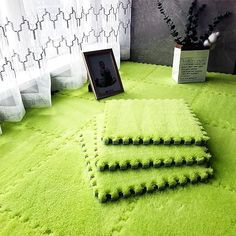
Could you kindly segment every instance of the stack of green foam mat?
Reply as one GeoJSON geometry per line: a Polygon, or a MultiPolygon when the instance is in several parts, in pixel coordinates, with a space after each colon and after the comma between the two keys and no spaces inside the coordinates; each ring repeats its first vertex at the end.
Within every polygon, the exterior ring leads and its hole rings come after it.
{"type": "Polygon", "coordinates": [[[80,135],[80,139],[86,159],[88,174],[96,196],[102,202],[106,202],[109,200],[116,200],[122,197],[127,197],[165,189],[169,187],[173,188],[179,185],[185,185],[189,183],[205,182],[213,174],[213,170],[209,166],[209,161],[211,157],[205,146],[208,138],[199,121],[184,101],[180,100],[112,100],[106,103],[105,110],[105,114],[99,115],[90,122],[86,128],[80,135]]]}

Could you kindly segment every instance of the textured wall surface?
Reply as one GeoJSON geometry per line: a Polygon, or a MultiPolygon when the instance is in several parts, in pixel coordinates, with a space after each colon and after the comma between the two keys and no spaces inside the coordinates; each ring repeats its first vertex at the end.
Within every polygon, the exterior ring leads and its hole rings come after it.
{"type": "MultiPolygon", "coordinates": [[[[132,21],[132,32],[131,55],[131,60],[135,61],[167,65],[172,65],[173,55],[173,48],[175,45],[173,38],[170,36],[169,31],[165,23],[156,6],[156,0],[133,0],[132,21]]],[[[207,8],[200,18],[200,29],[207,29],[208,24],[212,22],[213,18],[219,13],[223,13],[227,10],[233,11],[233,15],[219,26],[219,30],[223,33],[217,44],[215,49],[211,51],[208,70],[213,71],[229,73],[236,73],[236,0],[199,0],[199,3],[207,3],[207,8]]],[[[172,18],[175,23],[178,30],[183,33],[186,21],[188,9],[192,1],[188,0],[163,0],[163,3],[168,13],[172,18]]]]}

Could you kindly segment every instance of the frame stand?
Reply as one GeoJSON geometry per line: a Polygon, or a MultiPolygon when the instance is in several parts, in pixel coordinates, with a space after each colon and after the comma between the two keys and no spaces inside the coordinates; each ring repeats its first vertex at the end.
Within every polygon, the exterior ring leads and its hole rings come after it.
{"type": "Polygon", "coordinates": [[[91,84],[89,84],[88,87],[88,92],[93,92],[92,89],[91,84]]]}

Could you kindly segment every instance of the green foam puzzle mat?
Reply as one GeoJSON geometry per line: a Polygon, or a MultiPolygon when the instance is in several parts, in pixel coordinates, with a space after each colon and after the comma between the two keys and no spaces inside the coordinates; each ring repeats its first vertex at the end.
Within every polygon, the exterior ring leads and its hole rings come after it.
{"type": "MultiPolygon", "coordinates": [[[[108,171],[102,172],[96,169],[96,163],[99,158],[98,142],[102,142],[99,137],[95,118],[88,127],[87,125],[86,130],[81,132],[80,137],[81,144],[84,152],[90,180],[94,190],[95,196],[102,202],[106,202],[110,200],[116,200],[123,197],[127,197],[144,194],[144,193],[149,192],[159,191],[169,187],[172,188],[181,185],[185,185],[188,183],[194,183],[207,180],[213,173],[213,169],[205,166],[199,165],[175,167],[161,168],[158,169],[154,168],[133,170],[131,169],[124,171],[120,170],[113,172],[108,171]]],[[[131,153],[127,152],[127,156],[131,153]]]]}
{"type": "MultiPolygon", "coordinates": [[[[167,167],[177,165],[184,165],[201,164],[210,160],[211,156],[207,151],[206,147],[194,145],[106,145],[102,142],[98,142],[99,158],[96,164],[97,168],[101,171],[107,170],[114,171],[112,170],[123,169],[121,170],[132,168],[132,169],[154,167],[160,167],[164,166],[167,167]]],[[[98,115],[96,118],[98,140],[100,140],[104,122],[104,115],[98,115]]]]}
{"type": "Polygon", "coordinates": [[[103,137],[102,137],[105,144],[127,144],[131,143],[136,144],[189,144],[203,145],[209,139],[201,124],[184,100],[178,99],[129,99],[125,100],[119,99],[121,100],[114,100],[106,102],[105,111],[105,117],[103,137]]]}

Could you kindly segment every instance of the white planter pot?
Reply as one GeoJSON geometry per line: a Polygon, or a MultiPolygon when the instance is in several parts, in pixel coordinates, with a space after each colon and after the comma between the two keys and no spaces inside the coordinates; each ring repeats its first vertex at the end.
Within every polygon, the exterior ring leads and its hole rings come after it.
{"type": "Polygon", "coordinates": [[[172,73],[172,78],[178,83],[187,83],[200,82],[204,82],[206,79],[206,75],[208,63],[209,55],[209,49],[202,48],[200,49],[195,49],[187,48],[189,49],[184,49],[182,45],[177,45],[174,50],[173,68],[172,73]]]}

